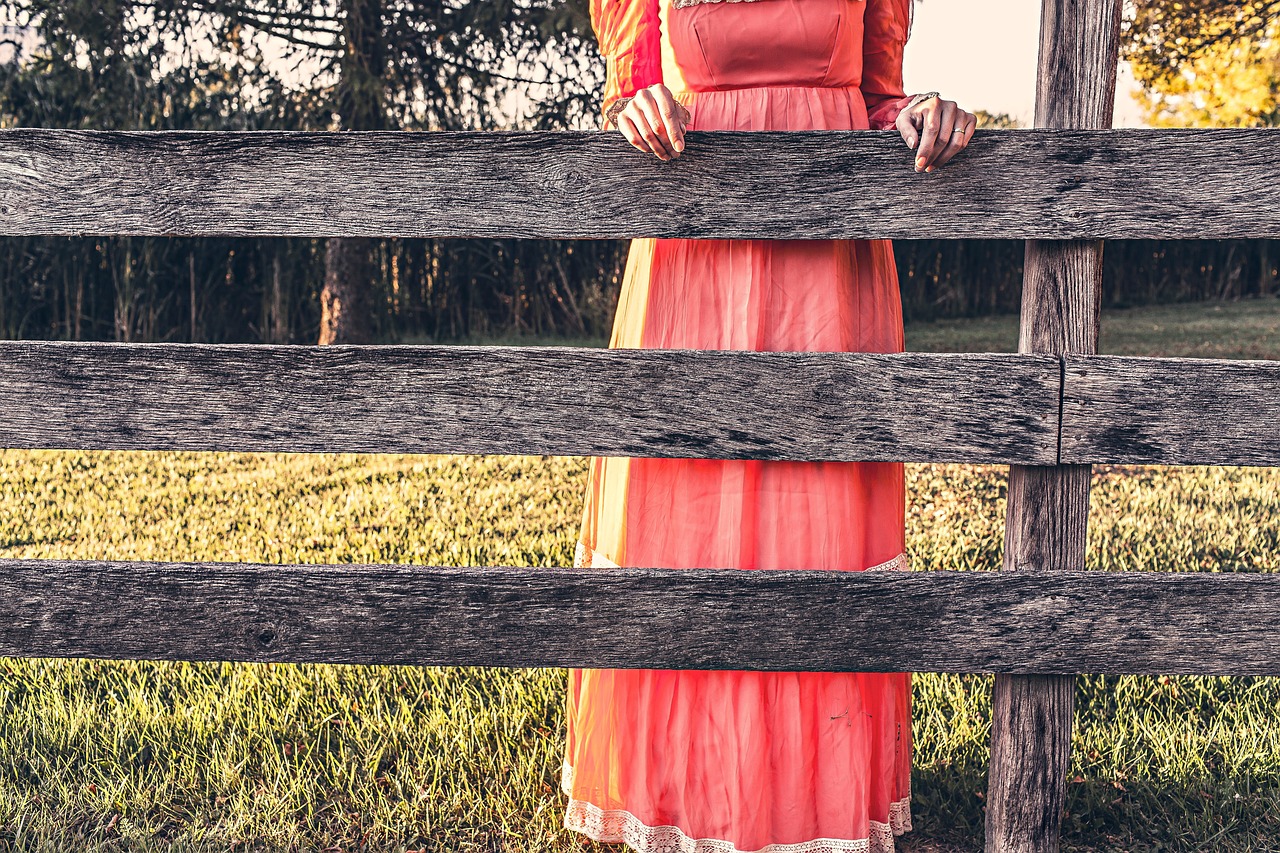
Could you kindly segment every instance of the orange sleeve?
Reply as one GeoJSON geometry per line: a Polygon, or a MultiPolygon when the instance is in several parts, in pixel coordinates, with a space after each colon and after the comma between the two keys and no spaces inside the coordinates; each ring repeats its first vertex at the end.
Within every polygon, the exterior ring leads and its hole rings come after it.
{"type": "Polygon", "coordinates": [[[867,0],[864,23],[862,92],[867,105],[871,128],[880,130],[893,128],[899,114],[910,102],[903,88],[903,55],[909,32],[912,0],[867,0]]]}
{"type": "Polygon", "coordinates": [[[591,21],[598,40],[600,51],[606,62],[606,81],[602,104],[606,127],[636,92],[661,81],[660,25],[658,0],[590,0],[591,21]]]}

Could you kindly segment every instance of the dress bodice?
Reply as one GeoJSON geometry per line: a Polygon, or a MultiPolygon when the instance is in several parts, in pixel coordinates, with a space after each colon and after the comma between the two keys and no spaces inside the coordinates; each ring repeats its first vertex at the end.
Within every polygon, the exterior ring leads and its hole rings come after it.
{"type": "Polygon", "coordinates": [[[824,114],[811,127],[889,128],[908,101],[902,86],[902,56],[909,29],[911,0],[591,0],[592,19],[607,71],[603,105],[607,122],[641,89],[661,82],[689,107],[715,93],[738,93],[742,96],[715,97],[714,122],[694,123],[703,129],[777,126],[760,111],[775,113],[781,90],[792,90],[787,121],[809,126],[795,102],[796,96],[822,102],[824,114]],[[829,90],[800,96],[794,90],[829,90]],[[743,110],[755,110],[755,117],[742,115],[743,110]]]}
{"type": "Polygon", "coordinates": [[[857,86],[861,83],[864,0],[759,0],[755,2],[723,2],[676,5],[670,0],[661,0],[660,9],[662,68],[663,82],[673,90],[697,91],[772,86],[857,86]]]}

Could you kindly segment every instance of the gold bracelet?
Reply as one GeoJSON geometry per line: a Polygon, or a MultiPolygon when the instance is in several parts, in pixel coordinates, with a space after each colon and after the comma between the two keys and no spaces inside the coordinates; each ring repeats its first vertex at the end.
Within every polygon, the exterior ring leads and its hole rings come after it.
{"type": "Polygon", "coordinates": [[[909,103],[904,109],[908,110],[914,107],[921,102],[940,96],[940,93],[936,91],[915,95],[909,103]]]}
{"type": "Polygon", "coordinates": [[[631,97],[624,97],[616,100],[605,110],[606,128],[610,125],[617,126],[617,115],[634,99],[631,97]]]}

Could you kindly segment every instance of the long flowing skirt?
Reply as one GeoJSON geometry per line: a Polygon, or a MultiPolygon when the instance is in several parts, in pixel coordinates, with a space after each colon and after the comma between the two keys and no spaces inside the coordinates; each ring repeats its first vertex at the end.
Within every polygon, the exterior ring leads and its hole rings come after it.
{"type": "MultiPolygon", "coordinates": [[[[910,674],[570,669],[567,703],[568,740],[561,784],[569,799],[564,825],[601,841],[625,842],[638,851],[814,853],[893,850],[895,836],[910,828],[910,674]]],[[[902,464],[623,458],[592,458],[575,566],[592,567],[877,570],[906,568],[902,464]]],[[[891,245],[888,241],[639,239],[632,241],[610,347],[641,348],[897,352],[903,349],[901,307],[891,245]]],[[[705,93],[689,101],[697,126],[734,127],[735,114],[757,117],[762,126],[811,127],[825,115],[832,127],[855,127],[838,90],[765,91],[767,101],[748,111],[734,93],[705,93]]]]}

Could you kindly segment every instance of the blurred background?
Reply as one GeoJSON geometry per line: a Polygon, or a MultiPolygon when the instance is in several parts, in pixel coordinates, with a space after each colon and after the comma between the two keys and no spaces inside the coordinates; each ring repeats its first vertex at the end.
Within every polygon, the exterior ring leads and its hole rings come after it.
{"type": "MultiPolygon", "coordinates": [[[[603,71],[582,0],[22,0],[0,3],[0,126],[105,129],[429,130],[595,128],[603,71]]],[[[599,343],[609,334],[626,242],[445,239],[330,239],[0,238],[0,337],[86,340],[334,343],[454,341],[535,337],[599,343]],[[340,318],[322,311],[326,295],[345,304],[340,318]]],[[[1265,126],[1280,123],[1280,3],[1215,0],[1144,0],[1126,5],[1117,126],[1265,126]]],[[[907,91],[939,89],[995,127],[1029,126],[1033,115],[1039,4],[1030,0],[984,0],[983,4],[919,1],[906,60],[907,91]]],[[[1120,241],[1108,244],[1105,307],[1276,296],[1280,252],[1275,241],[1120,241]]],[[[1014,313],[1020,296],[1022,245],[1019,241],[899,241],[897,253],[907,322],[1014,313]]]]}
{"type": "MultiPolygon", "coordinates": [[[[563,830],[564,670],[0,658],[0,851],[554,851],[595,850],[563,830]]],[[[603,73],[583,0],[0,0],[0,126],[99,129],[595,129],[603,73]]],[[[0,339],[297,343],[428,342],[605,344],[618,294],[626,241],[0,238],[0,339]]],[[[578,457],[92,452],[0,449],[0,558],[569,567],[582,515],[589,460],[578,457]]],[[[1063,851],[1280,851],[1280,678],[1078,677],[1063,851]]],[[[1107,244],[1101,352],[1156,356],[1280,359],[1278,241],[1112,241],[1107,244]]],[[[1280,0],[1145,0],[1126,5],[1117,126],[1266,126],[1280,123],[1280,0]]],[[[1095,466],[1086,565],[1094,570],[1280,572],[1280,468],[1095,466]]],[[[906,59],[907,91],[941,90],[996,128],[1032,123],[1040,4],[1034,0],[920,0],[906,59]]],[[[900,840],[903,851],[980,850],[991,709],[990,676],[921,673],[913,677],[913,833],[900,840]]],[[[1022,242],[962,240],[898,242],[908,350],[1013,351],[1017,347],[1022,242]]],[[[1008,483],[1002,466],[907,464],[906,546],[914,570],[992,570],[1001,564],[1008,483]]]]}

